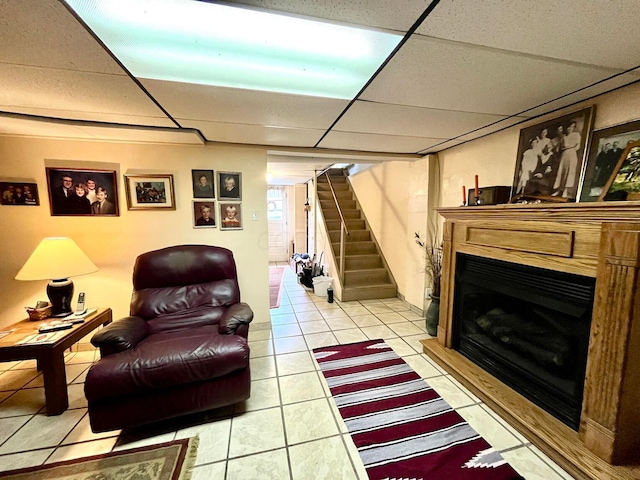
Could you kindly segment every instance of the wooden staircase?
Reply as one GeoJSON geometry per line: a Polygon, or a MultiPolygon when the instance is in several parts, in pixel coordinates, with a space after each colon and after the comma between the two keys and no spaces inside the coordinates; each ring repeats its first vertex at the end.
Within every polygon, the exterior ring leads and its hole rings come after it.
{"type": "Polygon", "coordinates": [[[317,179],[317,195],[331,244],[336,265],[340,264],[340,252],[341,218],[335,203],[331,185],[336,197],[349,232],[345,244],[345,268],[342,287],[342,301],[346,301],[397,297],[397,287],[382,255],[375,239],[358,204],[349,182],[342,169],[331,169],[326,172],[330,177],[331,187],[325,174],[320,175],[317,179]]]}

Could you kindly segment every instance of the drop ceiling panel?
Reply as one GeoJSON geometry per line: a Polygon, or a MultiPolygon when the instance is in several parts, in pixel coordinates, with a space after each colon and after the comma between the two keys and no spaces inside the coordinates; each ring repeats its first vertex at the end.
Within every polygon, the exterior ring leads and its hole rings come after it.
{"type": "Polygon", "coordinates": [[[501,115],[512,115],[598,81],[612,74],[611,70],[523,56],[507,52],[413,35],[405,45],[363,93],[362,99],[380,102],[501,115]]]}
{"type": "Polygon", "coordinates": [[[10,64],[40,66],[92,72],[126,75],[119,65],[85,29],[59,0],[2,0],[0,4],[0,45],[2,45],[2,62],[10,64]]]}
{"type": "Polygon", "coordinates": [[[120,141],[161,144],[165,143],[174,144],[204,145],[204,141],[196,131],[185,129],[177,129],[167,130],[122,128],[120,127],[103,127],[79,126],[80,129],[90,134],[96,139],[108,141],[120,141]]]}
{"type": "Polygon", "coordinates": [[[447,139],[440,139],[404,136],[356,133],[336,131],[331,130],[318,146],[322,148],[327,148],[376,152],[405,153],[414,153],[447,139]]]}
{"type": "Polygon", "coordinates": [[[437,144],[418,153],[423,154],[435,153],[461,144],[466,141],[459,139],[454,139],[437,144]]]}
{"type": "Polygon", "coordinates": [[[292,127],[314,129],[327,129],[349,102],[343,100],[265,92],[154,80],[142,79],[142,83],[149,91],[167,110],[174,118],[281,127],[292,127]]]}
{"type": "Polygon", "coordinates": [[[228,3],[247,5],[285,12],[290,12],[295,14],[364,26],[401,31],[407,31],[430,4],[432,0],[403,0],[400,9],[397,3],[386,0],[370,0],[364,1],[340,0],[235,0],[228,3]]]}
{"type": "Polygon", "coordinates": [[[566,2],[555,0],[489,0],[469,2],[442,0],[415,33],[434,37],[582,63],[624,69],[632,68],[640,64],[640,30],[637,25],[638,4],[638,0],[592,0],[580,2],[566,2]]]}
{"type": "Polygon", "coordinates": [[[2,117],[0,115],[0,134],[24,136],[44,137],[67,138],[94,139],[93,135],[73,125],[60,124],[52,122],[48,122],[2,117]]]}
{"type": "Polygon", "coordinates": [[[470,131],[507,118],[503,116],[465,112],[386,104],[362,101],[356,101],[334,127],[336,130],[365,133],[374,133],[411,136],[426,136],[441,138],[447,138],[463,134],[470,131]]]}
{"type": "Polygon", "coordinates": [[[203,136],[209,141],[250,144],[263,145],[309,147],[313,147],[323,135],[324,130],[301,129],[281,127],[268,127],[257,125],[235,124],[216,122],[209,122],[197,120],[177,119],[181,126],[200,130],[203,136]]]}
{"type": "Polygon", "coordinates": [[[0,70],[0,103],[5,110],[13,112],[22,107],[76,112],[72,118],[77,119],[93,120],[96,113],[120,114],[126,116],[136,116],[166,118],[159,108],[155,105],[129,77],[65,70],[14,65],[5,65],[0,70]]]}

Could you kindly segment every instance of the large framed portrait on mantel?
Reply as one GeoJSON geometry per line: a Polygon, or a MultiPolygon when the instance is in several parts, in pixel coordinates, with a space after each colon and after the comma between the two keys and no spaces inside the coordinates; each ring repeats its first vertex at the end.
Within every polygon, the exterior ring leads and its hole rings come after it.
{"type": "Polygon", "coordinates": [[[577,199],[586,148],[592,128],[595,110],[595,106],[592,106],[521,130],[511,196],[522,195],[530,195],[553,196],[572,201],[577,199]]]}

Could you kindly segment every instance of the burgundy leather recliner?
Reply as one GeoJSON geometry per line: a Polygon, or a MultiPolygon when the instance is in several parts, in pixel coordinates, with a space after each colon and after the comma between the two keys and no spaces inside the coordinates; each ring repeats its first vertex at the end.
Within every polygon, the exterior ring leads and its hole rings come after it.
{"type": "Polygon", "coordinates": [[[253,318],[253,312],[247,304],[241,303],[235,263],[232,252],[225,248],[201,245],[184,245],[165,248],[140,255],[136,261],[133,274],[133,292],[130,307],[130,315],[111,324],[96,334],[90,341],[100,349],[101,359],[90,368],[84,385],[92,431],[98,432],[131,427],[233,404],[250,398],[249,348],[247,342],[249,324],[253,318]]]}

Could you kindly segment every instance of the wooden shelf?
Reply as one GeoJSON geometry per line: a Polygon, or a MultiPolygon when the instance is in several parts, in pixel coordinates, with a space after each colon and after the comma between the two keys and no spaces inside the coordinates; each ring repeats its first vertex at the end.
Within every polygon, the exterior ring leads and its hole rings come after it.
{"type": "Polygon", "coordinates": [[[614,466],[606,462],[587,449],[583,442],[579,439],[578,433],[568,427],[473,363],[456,351],[441,346],[436,339],[427,339],[422,341],[424,353],[440,365],[559,465],[576,478],[594,480],[613,479],[636,480],[640,478],[640,466],[614,466]]]}

